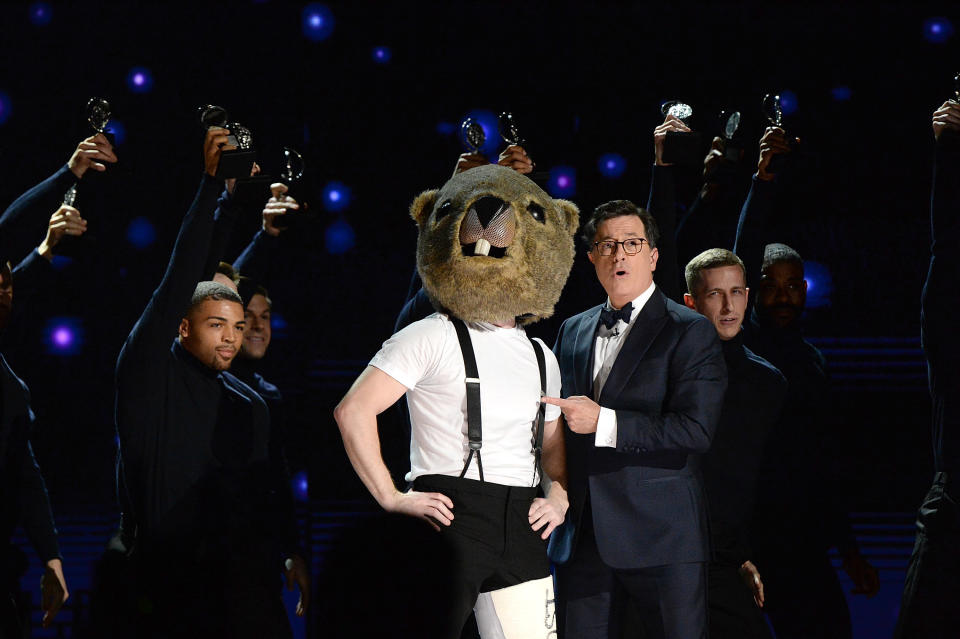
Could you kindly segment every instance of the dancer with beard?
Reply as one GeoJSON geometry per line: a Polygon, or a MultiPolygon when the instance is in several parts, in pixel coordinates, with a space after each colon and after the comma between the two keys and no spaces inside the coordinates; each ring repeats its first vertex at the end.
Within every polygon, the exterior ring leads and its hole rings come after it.
{"type": "Polygon", "coordinates": [[[829,384],[824,355],[802,336],[800,321],[807,299],[803,260],[793,248],[781,243],[768,244],[768,225],[774,216],[777,182],[769,167],[774,156],[792,151],[783,129],[770,126],[761,138],[759,166],[739,220],[735,250],[747,267],[747,281],[757,293],[752,314],[744,326],[744,344],[778,368],[788,380],[788,389],[781,422],[771,431],[761,468],[753,535],[754,560],[765,581],[766,609],[779,639],[803,638],[848,639],[852,636],[850,617],[844,594],[827,554],[831,546],[837,547],[843,560],[843,568],[854,582],[854,592],[872,597],[880,587],[876,570],[860,555],[842,499],[843,489],[833,475],[841,453],[829,443],[834,434],[829,384]]]}

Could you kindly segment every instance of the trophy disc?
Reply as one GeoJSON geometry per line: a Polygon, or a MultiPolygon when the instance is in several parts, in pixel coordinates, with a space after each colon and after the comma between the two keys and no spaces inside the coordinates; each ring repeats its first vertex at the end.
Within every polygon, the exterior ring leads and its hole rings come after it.
{"type": "Polygon", "coordinates": [[[741,114],[737,111],[730,112],[722,111],[720,115],[721,131],[722,129],[723,137],[727,140],[732,140],[739,128],[741,120],[741,114]]]}
{"type": "Polygon", "coordinates": [[[685,121],[693,115],[693,108],[682,102],[673,100],[662,103],[661,108],[661,113],[664,117],[671,115],[685,122],[685,121]]]}
{"type": "Polygon", "coordinates": [[[472,154],[477,154],[486,141],[486,135],[482,127],[479,123],[468,117],[464,119],[461,125],[460,130],[461,140],[472,154]]]}
{"type": "Polygon", "coordinates": [[[111,117],[111,108],[109,103],[106,99],[98,97],[91,97],[86,106],[86,117],[88,122],[97,133],[103,133],[111,117]]]}
{"type": "Polygon", "coordinates": [[[284,147],[283,152],[284,159],[283,164],[284,168],[281,172],[281,176],[284,181],[291,183],[301,178],[304,172],[304,161],[302,155],[297,151],[289,147],[284,147]]]}
{"type": "Polygon", "coordinates": [[[502,112],[499,117],[498,124],[499,133],[503,140],[509,145],[515,145],[522,146],[524,141],[520,134],[512,113],[506,112],[502,112]]]}
{"type": "Polygon", "coordinates": [[[960,73],[957,73],[954,78],[954,91],[955,95],[954,100],[960,104],[960,73]]]}
{"type": "Polygon", "coordinates": [[[783,116],[779,95],[771,94],[766,94],[763,99],[761,109],[764,115],[771,124],[778,127],[782,126],[783,116]]]}
{"type": "Polygon", "coordinates": [[[208,104],[201,106],[197,109],[201,123],[205,128],[216,127],[225,127],[228,119],[227,111],[222,107],[208,104]]]}

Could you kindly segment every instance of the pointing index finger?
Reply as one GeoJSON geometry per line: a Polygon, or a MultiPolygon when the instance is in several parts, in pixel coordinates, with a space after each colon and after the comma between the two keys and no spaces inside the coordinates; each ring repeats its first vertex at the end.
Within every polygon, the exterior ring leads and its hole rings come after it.
{"type": "Polygon", "coordinates": [[[556,398],[545,395],[541,397],[541,401],[544,403],[556,406],[563,408],[569,401],[561,398],[556,398]]]}

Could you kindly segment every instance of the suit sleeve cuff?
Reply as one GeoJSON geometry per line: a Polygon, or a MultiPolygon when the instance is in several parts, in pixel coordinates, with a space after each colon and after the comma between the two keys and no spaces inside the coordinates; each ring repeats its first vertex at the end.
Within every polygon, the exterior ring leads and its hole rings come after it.
{"type": "Polygon", "coordinates": [[[617,425],[616,412],[612,409],[601,407],[595,437],[595,447],[605,447],[616,448],[617,442],[617,425]]]}

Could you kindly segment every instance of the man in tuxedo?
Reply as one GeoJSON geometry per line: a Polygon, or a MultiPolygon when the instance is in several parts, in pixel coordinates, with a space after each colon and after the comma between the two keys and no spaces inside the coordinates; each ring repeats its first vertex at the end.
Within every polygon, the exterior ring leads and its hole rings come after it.
{"type": "Polygon", "coordinates": [[[567,637],[616,637],[622,605],[630,598],[639,609],[646,637],[688,639],[706,637],[706,563],[709,553],[704,499],[698,474],[698,457],[710,447],[727,385],[726,368],[716,330],[708,319],[666,298],[652,282],[657,263],[657,226],[648,212],[623,199],[598,206],[583,229],[589,258],[608,297],[606,302],[563,322],[555,348],[561,371],[562,398],[544,397],[544,402],[561,407],[566,424],[570,507],[565,530],[551,541],[550,556],[559,564],[558,582],[564,604],[567,637]]]}

